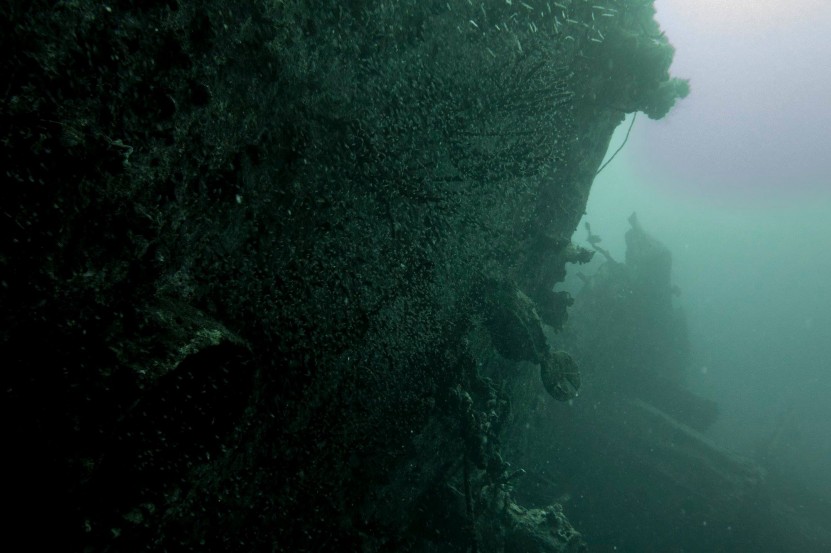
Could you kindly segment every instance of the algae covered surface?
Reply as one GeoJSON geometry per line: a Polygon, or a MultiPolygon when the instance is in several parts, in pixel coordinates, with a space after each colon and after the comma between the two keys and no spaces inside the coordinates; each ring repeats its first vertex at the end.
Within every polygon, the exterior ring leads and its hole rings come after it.
{"type": "Polygon", "coordinates": [[[568,261],[588,261],[592,253],[570,244],[613,130],[629,112],[661,118],[690,87],[669,76],[673,48],[656,23],[651,2],[357,1],[12,1],[0,5],[2,74],[0,288],[3,322],[0,332],[11,526],[33,546],[54,541],[81,551],[581,551],[586,544],[555,496],[539,505],[523,505],[514,492],[525,471],[503,446],[505,436],[521,434],[518,390],[550,402],[576,398],[580,370],[567,352],[551,349],[544,334],[564,327],[570,296],[553,290],[568,261]]]}

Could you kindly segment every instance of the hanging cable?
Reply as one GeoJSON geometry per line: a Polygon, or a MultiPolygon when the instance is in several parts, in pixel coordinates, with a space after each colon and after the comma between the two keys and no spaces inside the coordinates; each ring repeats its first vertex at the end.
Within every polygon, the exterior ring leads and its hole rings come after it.
{"type": "Polygon", "coordinates": [[[609,164],[622,149],[625,145],[628,139],[635,121],[638,112],[635,112],[633,116],[626,134],[625,138],[623,142],[612,155],[597,171],[595,175],[596,176],[609,164]]]}

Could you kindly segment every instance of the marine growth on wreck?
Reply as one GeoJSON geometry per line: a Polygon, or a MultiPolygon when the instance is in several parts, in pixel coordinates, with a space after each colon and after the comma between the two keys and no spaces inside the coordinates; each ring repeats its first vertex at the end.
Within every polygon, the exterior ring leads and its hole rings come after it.
{"type": "Polygon", "coordinates": [[[541,471],[523,446],[564,429],[558,416],[536,420],[558,402],[580,403],[585,380],[576,350],[550,339],[565,328],[573,297],[553,287],[564,278],[566,262],[587,263],[594,253],[570,243],[614,130],[630,112],[661,119],[690,90],[687,81],[670,77],[673,48],[656,23],[651,0],[475,1],[190,0],[45,2],[13,0],[0,5],[2,94],[0,297],[4,310],[0,337],[11,483],[7,525],[33,548],[55,542],[78,551],[403,551],[550,552],[587,550],[583,528],[571,524],[562,470],[541,471]],[[540,478],[561,479],[535,498],[525,489],[540,478]]]}

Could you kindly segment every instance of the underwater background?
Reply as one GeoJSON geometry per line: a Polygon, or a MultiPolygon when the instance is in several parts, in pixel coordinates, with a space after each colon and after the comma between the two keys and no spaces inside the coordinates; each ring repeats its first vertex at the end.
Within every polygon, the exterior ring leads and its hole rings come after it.
{"type": "MultiPolygon", "coordinates": [[[[831,24],[831,7],[821,2],[687,2],[657,1],[658,18],[677,48],[673,69],[692,79],[694,93],[660,123],[639,120],[618,159],[595,180],[585,219],[607,240],[610,251],[623,255],[622,234],[628,226],[623,215],[635,211],[674,253],[673,278],[683,292],[680,299],[689,323],[693,355],[690,385],[720,404],[720,417],[710,432],[720,444],[752,456],[784,426],[786,435],[769,454],[778,468],[827,495],[831,490],[831,321],[831,183],[826,161],[831,150],[831,78],[820,68],[831,43],[827,30],[831,24]]],[[[625,124],[613,140],[611,150],[625,138],[625,124]]]]}
{"type": "Polygon", "coordinates": [[[817,0],[347,0],[10,0],[0,4],[0,330],[7,541],[34,549],[85,552],[207,552],[528,553],[831,552],[831,181],[827,169],[831,140],[831,4],[817,0]]]}

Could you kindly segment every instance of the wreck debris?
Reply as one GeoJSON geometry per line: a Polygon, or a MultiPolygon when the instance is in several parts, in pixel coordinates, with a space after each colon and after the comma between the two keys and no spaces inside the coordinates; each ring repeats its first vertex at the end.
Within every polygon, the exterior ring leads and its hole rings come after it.
{"type": "Polygon", "coordinates": [[[488,302],[489,310],[486,321],[495,348],[503,357],[515,361],[525,361],[540,365],[540,377],[546,390],[555,400],[566,401],[576,397],[581,383],[578,366],[567,353],[559,351],[551,352],[542,327],[542,322],[533,302],[527,295],[510,283],[493,283],[489,288],[491,296],[488,302]]]}
{"type": "Polygon", "coordinates": [[[577,396],[581,383],[580,373],[575,361],[568,353],[561,351],[554,351],[540,361],[541,379],[546,390],[551,396],[560,401],[567,401],[577,396]]]}

